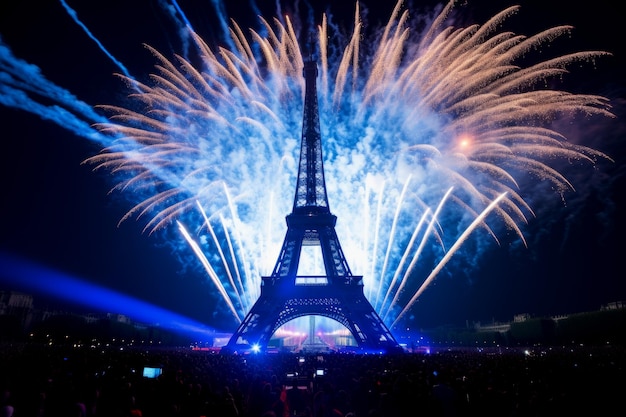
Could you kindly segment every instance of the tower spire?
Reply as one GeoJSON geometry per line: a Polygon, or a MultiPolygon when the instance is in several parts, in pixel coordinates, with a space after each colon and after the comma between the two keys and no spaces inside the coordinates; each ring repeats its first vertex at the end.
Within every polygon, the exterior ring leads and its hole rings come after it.
{"type": "Polygon", "coordinates": [[[330,212],[329,208],[324,175],[318,105],[316,83],[317,73],[317,64],[311,55],[304,64],[303,73],[305,80],[305,91],[300,158],[293,209],[294,213],[306,211],[330,212]]]}

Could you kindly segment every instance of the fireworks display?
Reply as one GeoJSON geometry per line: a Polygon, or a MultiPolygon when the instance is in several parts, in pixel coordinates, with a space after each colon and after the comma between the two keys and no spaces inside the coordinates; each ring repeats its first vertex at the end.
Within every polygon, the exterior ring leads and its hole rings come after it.
{"type": "MultiPolygon", "coordinates": [[[[461,25],[455,17],[464,8],[452,1],[437,10],[432,19],[414,18],[409,7],[399,1],[383,26],[376,30],[363,21],[365,7],[355,3],[352,26],[341,31],[327,14],[313,17],[313,25],[287,15],[260,17],[256,29],[249,30],[232,20],[222,41],[205,40],[188,25],[180,31],[189,48],[174,55],[146,45],[156,64],[149,75],[136,77],[115,60],[129,95],[124,103],[87,106],[36,72],[2,45],[2,102],[5,106],[21,108],[54,121],[99,144],[103,150],[83,161],[95,170],[108,173],[114,182],[112,191],[121,193],[131,205],[120,221],[139,220],[146,234],[166,240],[176,254],[206,277],[220,300],[223,317],[239,323],[259,295],[261,276],[269,274],[277,258],[286,228],[284,217],[291,211],[297,170],[304,94],[303,61],[313,56],[319,64],[318,93],[325,173],[331,212],[338,217],[337,233],[353,273],[364,276],[365,294],[390,328],[406,317],[417,300],[450,264],[468,268],[486,246],[512,243],[526,246],[525,227],[533,218],[536,183],[552,194],[545,197],[563,200],[576,188],[560,168],[566,164],[592,171],[597,161],[612,161],[603,151],[569,141],[563,122],[579,125],[613,117],[609,100],[601,95],[563,91],[555,87],[573,65],[592,65],[611,54],[594,50],[552,55],[543,52],[554,40],[569,36],[573,27],[559,25],[529,36],[503,29],[520,7],[507,7],[479,24],[461,25]],[[44,107],[26,93],[36,93],[56,102],[58,107],[44,107]]],[[[319,274],[316,254],[303,254],[300,269],[319,274]]]]}

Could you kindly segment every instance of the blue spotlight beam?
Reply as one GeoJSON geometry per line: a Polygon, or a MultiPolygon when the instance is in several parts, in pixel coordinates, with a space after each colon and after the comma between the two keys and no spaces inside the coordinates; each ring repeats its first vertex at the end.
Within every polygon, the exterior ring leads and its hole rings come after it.
{"type": "Polygon", "coordinates": [[[56,298],[105,312],[111,312],[123,314],[141,323],[152,324],[178,332],[195,336],[200,339],[205,339],[213,335],[215,330],[203,324],[178,314],[106,288],[91,284],[79,279],[7,253],[0,253],[0,281],[27,289],[45,293],[56,298]]]}

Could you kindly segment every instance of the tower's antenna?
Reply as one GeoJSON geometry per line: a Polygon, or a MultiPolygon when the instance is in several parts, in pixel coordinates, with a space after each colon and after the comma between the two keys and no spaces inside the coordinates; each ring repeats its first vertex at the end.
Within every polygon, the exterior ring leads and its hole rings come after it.
{"type": "Polygon", "coordinates": [[[315,61],[316,41],[316,35],[314,30],[310,30],[305,44],[305,56],[308,56],[308,59],[310,62],[315,61]]]}

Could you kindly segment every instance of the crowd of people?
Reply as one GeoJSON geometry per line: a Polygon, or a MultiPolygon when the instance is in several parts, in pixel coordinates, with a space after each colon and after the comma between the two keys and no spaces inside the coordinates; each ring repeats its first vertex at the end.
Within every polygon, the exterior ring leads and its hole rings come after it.
{"type": "Polygon", "coordinates": [[[542,348],[440,349],[426,353],[408,353],[389,355],[333,353],[293,353],[228,355],[185,348],[127,348],[62,347],[27,345],[5,345],[0,350],[0,416],[153,417],[379,417],[411,415],[436,416],[533,416],[579,415],[588,409],[594,415],[611,414],[624,409],[622,396],[625,392],[625,348],[616,346],[586,347],[581,346],[542,348]],[[150,377],[144,375],[144,368],[154,368],[161,371],[150,377]]]}

